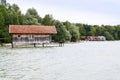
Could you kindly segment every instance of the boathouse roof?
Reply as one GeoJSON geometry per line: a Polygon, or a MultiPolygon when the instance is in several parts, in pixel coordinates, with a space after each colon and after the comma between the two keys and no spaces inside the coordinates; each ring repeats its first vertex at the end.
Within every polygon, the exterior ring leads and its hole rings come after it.
{"type": "Polygon", "coordinates": [[[9,28],[9,33],[14,34],[56,34],[57,32],[55,26],[48,26],[34,25],[10,25],[9,28]]]}

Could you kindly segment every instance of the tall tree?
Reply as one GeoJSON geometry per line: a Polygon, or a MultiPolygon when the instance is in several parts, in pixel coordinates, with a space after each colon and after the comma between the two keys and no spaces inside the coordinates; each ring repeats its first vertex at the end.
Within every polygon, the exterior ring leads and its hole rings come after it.
{"type": "Polygon", "coordinates": [[[40,23],[39,24],[40,18],[36,10],[37,9],[31,8],[29,8],[26,13],[25,17],[24,24],[31,24],[29,25],[35,24],[39,25],[40,23]]]}
{"type": "Polygon", "coordinates": [[[86,31],[84,26],[82,25],[84,24],[77,23],[76,25],[79,29],[79,34],[80,32],[81,36],[85,36],[86,35],[86,31]]]}
{"type": "Polygon", "coordinates": [[[94,26],[90,28],[89,35],[93,36],[97,35],[95,34],[96,32],[96,28],[94,26]]]}
{"type": "Polygon", "coordinates": [[[55,24],[57,30],[57,34],[53,36],[53,39],[58,42],[64,42],[70,40],[71,36],[69,32],[67,30],[63,24],[64,23],[62,23],[58,21],[56,21],[55,24]]]}
{"type": "Polygon", "coordinates": [[[11,40],[7,39],[6,41],[6,38],[10,38],[10,36],[8,32],[9,18],[9,14],[7,9],[4,5],[0,5],[0,38],[1,38],[0,42],[9,42],[11,40]]]}
{"type": "Polygon", "coordinates": [[[0,12],[2,16],[4,19],[4,25],[9,25],[9,15],[8,11],[5,6],[1,5],[0,6],[0,12]]]}
{"type": "Polygon", "coordinates": [[[20,14],[21,16],[21,12],[19,8],[16,4],[12,4],[14,5],[9,5],[8,9],[10,20],[10,24],[20,24],[19,19],[20,14]]]}
{"type": "Polygon", "coordinates": [[[113,38],[112,34],[110,34],[107,30],[105,33],[104,31],[104,36],[105,36],[107,40],[114,40],[114,36],[113,38]]]}
{"type": "Polygon", "coordinates": [[[5,22],[4,24],[4,18],[2,14],[0,12],[0,29],[4,26],[5,22]]]}
{"type": "Polygon", "coordinates": [[[96,31],[95,35],[98,36],[103,36],[104,32],[105,32],[105,28],[102,26],[96,26],[96,31]]]}
{"type": "Polygon", "coordinates": [[[52,15],[46,14],[42,21],[42,24],[45,25],[54,25],[54,21],[52,15]]]}
{"type": "Polygon", "coordinates": [[[71,37],[71,41],[74,42],[78,41],[80,39],[80,35],[78,27],[77,27],[74,25],[72,25],[70,31],[71,37]]]}
{"type": "Polygon", "coordinates": [[[62,24],[64,24],[67,30],[69,30],[71,27],[71,23],[68,21],[66,21],[62,24]]]}

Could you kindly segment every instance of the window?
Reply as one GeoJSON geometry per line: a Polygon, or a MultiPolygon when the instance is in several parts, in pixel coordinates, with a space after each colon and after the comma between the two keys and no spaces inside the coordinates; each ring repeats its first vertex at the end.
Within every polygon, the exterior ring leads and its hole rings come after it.
{"type": "Polygon", "coordinates": [[[34,35],[29,35],[28,39],[29,38],[30,39],[34,39],[34,35]]]}
{"type": "Polygon", "coordinates": [[[18,35],[18,37],[21,37],[21,35],[18,35]]]}
{"type": "Polygon", "coordinates": [[[20,40],[21,40],[21,35],[17,35],[17,39],[20,40]]]}

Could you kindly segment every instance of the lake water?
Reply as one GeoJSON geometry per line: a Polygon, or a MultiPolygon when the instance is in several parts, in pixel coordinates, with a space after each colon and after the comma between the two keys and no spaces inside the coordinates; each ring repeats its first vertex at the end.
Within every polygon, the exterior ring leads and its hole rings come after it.
{"type": "Polygon", "coordinates": [[[0,80],[120,80],[120,41],[113,41],[115,42],[109,41],[110,42],[105,41],[103,42],[85,42],[70,44],[65,44],[65,46],[64,47],[60,47],[36,48],[19,48],[3,47],[0,48],[0,80]]]}

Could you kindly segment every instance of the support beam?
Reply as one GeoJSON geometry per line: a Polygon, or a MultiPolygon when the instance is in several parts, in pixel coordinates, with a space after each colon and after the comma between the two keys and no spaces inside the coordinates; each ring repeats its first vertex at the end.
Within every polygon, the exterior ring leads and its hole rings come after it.
{"type": "Polygon", "coordinates": [[[36,43],[34,43],[34,47],[36,47],[36,43]]]}
{"type": "Polygon", "coordinates": [[[11,46],[12,44],[12,48],[14,48],[14,45],[12,41],[11,46]]]}
{"type": "Polygon", "coordinates": [[[13,49],[14,47],[13,40],[13,36],[10,37],[12,37],[11,40],[11,45],[13,49]]]}
{"type": "Polygon", "coordinates": [[[59,46],[60,47],[64,46],[64,43],[61,43],[60,41],[59,46]]]}
{"type": "Polygon", "coordinates": [[[45,43],[42,43],[42,47],[45,47],[45,43]]]}

